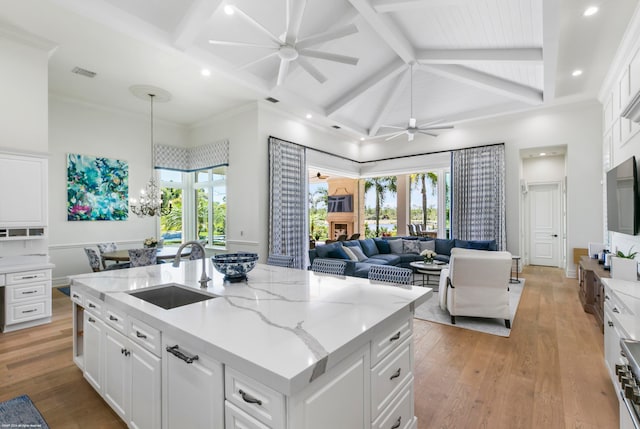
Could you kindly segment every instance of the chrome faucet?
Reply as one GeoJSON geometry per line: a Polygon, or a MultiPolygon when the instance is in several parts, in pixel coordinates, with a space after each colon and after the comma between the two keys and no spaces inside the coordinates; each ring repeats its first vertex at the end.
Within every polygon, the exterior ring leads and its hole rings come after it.
{"type": "Polygon", "coordinates": [[[177,252],[172,265],[174,267],[178,267],[180,263],[182,249],[188,245],[199,247],[202,253],[202,273],[201,277],[199,281],[201,288],[207,288],[207,282],[212,279],[206,275],[206,255],[205,250],[201,243],[197,241],[187,241],[180,246],[177,252]]]}

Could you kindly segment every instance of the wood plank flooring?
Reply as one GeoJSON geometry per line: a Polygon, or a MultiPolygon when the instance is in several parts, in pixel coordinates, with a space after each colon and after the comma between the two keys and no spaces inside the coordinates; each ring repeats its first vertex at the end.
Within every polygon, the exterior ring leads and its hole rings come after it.
{"type": "MultiPolygon", "coordinates": [[[[616,395],[605,368],[603,356],[603,337],[592,315],[582,312],[576,279],[565,279],[562,270],[542,267],[526,267],[522,275],[527,279],[510,338],[504,338],[419,320],[414,323],[415,349],[415,411],[419,421],[418,429],[447,428],[455,429],[482,428],[498,429],[527,428],[585,428],[612,429],[618,427],[618,408],[616,395]]],[[[72,362],[71,321],[71,303],[67,296],[53,290],[53,323],[42,326],[0,335],[0,402],[25,393],[29,395],[52,428],[122,428],[127,427],[83,378],[81,372],[72,362]]]]}

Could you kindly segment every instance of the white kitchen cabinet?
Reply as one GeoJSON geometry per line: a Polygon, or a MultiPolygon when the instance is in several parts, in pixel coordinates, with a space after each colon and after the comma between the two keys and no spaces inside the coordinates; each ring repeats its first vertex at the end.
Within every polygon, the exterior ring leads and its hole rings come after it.
{"type": "Polygon", "coordinates": [[[103,389],[103,381],[104,343],[104,338],[103,334],[106,327],[100,318],[88,311],[84,311],[83,316],[83,333],[82,337],[83,343],[83,369],[85,378],[94,388],[98,392],[102,395],[103,389]]]}
{"type": "Polygon", "coordinates": [[[161,423],[161,360],[122,334],[107,326],[104,333],[105,356],[104,365],[104,387],[103,396],[105,400],[131,428],[144,428],[155,429],[160,427],[161,423]]]}
{"type": "Polygon", "coordinates": [[[629,338],[629,336],[624,330],[618,318],[621,316],[627,316],[631,313],[622,302],[617,297],[615,293],[612,293],[609,287],[605,284],[604,319],[604,346],[605,362],[615,388],[618,389],[619,385],[615,368],[615,364],[624,364],[621,354],[620,338],[629,338]]]}
{"type": "Polygon", "coordinates": [[[162,427],[166,429],[187,428],[224,428],[223,368],[222,364],[200,352],[192,346],[165,336],[163,340],[162,373],[162,427]]]}
{"type": "Polygon", "coordinates": [[[47,187],[48,159],[40,157],[0,153],[0,202],[0,228],[23,227],[45,227],[47,223],[47,187]]]}
{"type": "Polygon", "coordinates": [[[35,270],[10,272],[5,274],[5,282],[4,293],[2,297],[3,316],[2,327],[3,333],[51,322],[51,269],[35,270]]]}

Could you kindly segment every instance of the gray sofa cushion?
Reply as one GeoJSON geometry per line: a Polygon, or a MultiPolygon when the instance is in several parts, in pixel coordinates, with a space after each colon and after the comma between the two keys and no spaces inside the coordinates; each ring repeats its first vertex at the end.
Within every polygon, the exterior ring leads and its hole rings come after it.
{"type": "Polygon", "coordinates": [[[361,262],[367,259],[367,257],[364,253],[359,245],[357,246],[350,246],[349,248],[356,257],[359,262],[361,262]]]}
{"type": "Polygon", "coordinates": [[[420,249],[419,242],[416,240],[406,240],[402,239],[403,247],[403,253],[413,253],[418,254],[420,253],[420,249]]]}
{"type": "Polygon", "coordinates": [[[394,254],[378,254],[366,261],[367,262],[370,260],[382,261],[386,262],[387,265],[396,265],[400,263],[401,259],[400,255],[394,254]]]}
{"type": "Polygon", "coordinates": [[[420,242],[419,240],[420,252],[421,252],[425,250],[430,250],[435,252],[435,240],[421,240],[420,242]]]}
{"type": "Polygon", "coordinates": [[[388,243],[390,247],[390,250],[392,254],[399,254],[403,253],[403,240],[401,239],[397,239],[393,240],[389,240],[388,243]]]}
{"type": "Polygon", "coordinates": [[[371,238],[366,238],[368,239],[360,240],[360,244],[364,252],[368,257],[372,257],[380,253],[376,245],[375,241],[371,238]]]}

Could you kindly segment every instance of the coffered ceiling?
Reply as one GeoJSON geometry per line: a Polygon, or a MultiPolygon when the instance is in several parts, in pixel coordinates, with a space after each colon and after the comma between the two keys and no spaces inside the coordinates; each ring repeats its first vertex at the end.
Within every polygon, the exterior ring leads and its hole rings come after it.
{"type": "Polygon", "coordinates": [[[281,101],[274,106],[295,114],[326,127],[337,126],[351,138],[375,138],[384,145],[388,134],[406,129],[410,118],[416,118],[416,125],[447,126],[467,120],[569,100],[594,98],[638,0],[594,1],[601,8],[594,16],[584,17],[583,12],[591,3],[585,0],[176,0],[170,1],[130,0],[4,0],[0,12],[0,25],[15,26],[53,42],[59,47],[50,55],[50,93],[142,113],[149,107],[129,93],[129,86],[139,84],[158,86],[172,93],[172,100],[155,109],[159,118],[190,125],[248,101],[271,97],[281,101]],[[94,79],[70,73],[77,66],[97,73],[94,79]],[[573,69],[583,69],[582,77],[571,77],[573,69]],[[212,72],[209,77],[199,74],[204,67],[212,72]]]}

